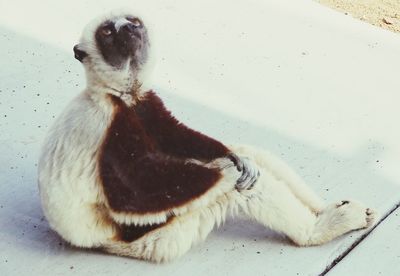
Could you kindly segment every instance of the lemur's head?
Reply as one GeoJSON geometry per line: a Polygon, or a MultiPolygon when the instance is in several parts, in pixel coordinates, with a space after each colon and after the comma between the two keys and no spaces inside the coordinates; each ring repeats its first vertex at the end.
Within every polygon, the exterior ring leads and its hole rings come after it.
{"type": "Polygon", "coordinates": [[[85,66],[88,84],[89,88],[94,88],[95,91],[101,91],[111,93],[130,93],[138,91],[143,84],[145,76],[149,66],[148,61],[150,46],[148,32],[142,20],[135,16],[127,14],[113,15],[96,19],[85,28],[79,44],[74,47],[75,58],[79,60],[85,66]]]}

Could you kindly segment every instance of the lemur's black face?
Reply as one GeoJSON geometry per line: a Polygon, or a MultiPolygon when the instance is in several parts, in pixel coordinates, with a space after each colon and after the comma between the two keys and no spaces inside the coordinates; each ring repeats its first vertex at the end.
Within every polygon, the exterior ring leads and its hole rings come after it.
{"type": "MultiPolygon", "coordinates": [[[[147,31],[143,23],[139,18],[132,16],[125,16],[107,20],[98,26],[95,32],[95,45],[102,57],[104,62],[117,69],[125,68],[127,61],[129,61],[132,68],[137,68],[146,61],[149,43],[148,38],[147,31]]],[[[76,58],[81,61],[89,54],[85,52],[80,52],[79,46],[76,49],[74,48],[76,58]]]]}
{"type": "Polygon", "coordinates": [[[106,21],[96,30],[95,37],[98,49],[99,49],[105,61],[110,65],[114,67],[121,68],[126,62],[129,57],[133,66],[137,66],[147,55],[147,45],[148,41],[146,29],[140,19],[133,17],[126,17],[124,18],[119,18],[114,21],[106,21]]]}

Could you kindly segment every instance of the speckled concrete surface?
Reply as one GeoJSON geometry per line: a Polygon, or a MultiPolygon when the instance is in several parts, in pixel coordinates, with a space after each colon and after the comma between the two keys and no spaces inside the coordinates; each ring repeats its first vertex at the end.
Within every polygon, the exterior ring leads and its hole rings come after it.
{"type": "MultiPolygon", "coordinates": [[[[171,264],[159,265],[72,248],[51,231],[42,214],[37,191],[36,170],[39,149],[45,132],[68,101],[84,87],[83,67],[73,57],[72,48],[86,22],[95,15],[120,6],[142,10],[153,26],[158,50],[158,65],[154,73],[154,87],[177,117],[189,125],[224,141],[255,144],[275,152],[288,162],[328,201],[355,197],[385,214],[400,201],[400,147],[398,66],[400,59],[400,39],[398,35],[383,31],[307,0],[259,1],[161,1],[44,1],[38,2],[16,0],[11,2],[0,1],[0,61],[0,153],[0,275],[63,275],[73,273],[79,275],[206,275],[318,275],[353,244],[365,231],[354,232],[323,246],[308,248],[296,248],[283,237],[251,222],[240,220],[230,221],[212,234],[206,242],[196,247],[180,260],[171,264]]],[[[361,244],[368,242],[369,236],[361,244]]]]}

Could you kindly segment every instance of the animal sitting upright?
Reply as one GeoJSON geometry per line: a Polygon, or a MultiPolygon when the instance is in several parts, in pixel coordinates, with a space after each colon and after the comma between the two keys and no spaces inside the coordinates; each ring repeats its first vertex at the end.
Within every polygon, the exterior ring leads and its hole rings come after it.
{"type": "Polygon", "coordinates": [[[283,233],[299,246],[308,246],[322,244],[352,230],[368,227],[373,222],[374,212],[357,202],[346,200],[327,205],[283,162],[267,152],[245,146],[228,146],[185,126],[172,116],[155,92],[143,88],[150,54],[150,43],[146,27],[141,19],[133,15],[124,14],[105,17],[96,20],[87,26],[79,44],[74,47],[75,56],[86,68],[87,88],[71,102],[52,127],[43,147],[39,167],[39,186],[43,209],[50,226],[64,239],[76,247],[99,248],[110,253],[158,262],[169,261],[181,256],[197,243],[204,240],[214,227],[224,221],[227,215],[240,212],[271,229],[283,233]]]}

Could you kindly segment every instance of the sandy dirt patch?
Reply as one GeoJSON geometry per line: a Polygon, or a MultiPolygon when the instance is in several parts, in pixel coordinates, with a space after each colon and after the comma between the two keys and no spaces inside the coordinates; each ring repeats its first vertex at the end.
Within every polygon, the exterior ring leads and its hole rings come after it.
{"type": "Polygon", "coordinates": [[[400,0],[317,0],[318,2],[350,15],[361,20],[368,22],[372,24],[395,32],[400,32],[400,0]]]}

